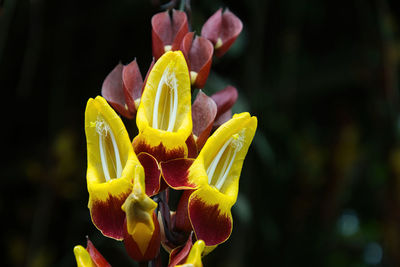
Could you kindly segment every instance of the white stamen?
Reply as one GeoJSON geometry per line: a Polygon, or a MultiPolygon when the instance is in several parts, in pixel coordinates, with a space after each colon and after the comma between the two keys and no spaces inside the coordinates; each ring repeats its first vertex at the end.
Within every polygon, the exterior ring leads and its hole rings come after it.
{"type": "Polygon", "coordinates": [[[230,144],[231,140],[230,138],[223,146],[219,151],[217,155],[216,155],[211,163],[207,169],[206,174],[207,172],[208,179],[208,183],[211,184],[212,178],[216,169],[217,166],[220,160],[228,145],[230,144]]]}
{"type": "MultiPolygon", "coordinates": [[[[236,156],[238,150],[234,150],[234,154],[230,161],[229,165],[225,170],[225,166],[224,167],[224,173],[222,177],[220,176],[217,181],[215,185],[215,186],[219,191],[224,183],[229,173],[236,156]]],[[[226,160],[225,164],[226,166],[226,164],[228,161],[226,160]]]]}
{"type": "Polygon", "coordinates": [[[160,129],[158,127],[158,109],[161,95],[164,83],[165,83],[165,77],[168,70],[166,69],[163,74],[158,85],[157,89],[156,96],[153,109],[153,114],[152,127],[156,129],[160,129]]]}
{"type": "Polygon", "coordinates": [[[170,104],[172,109],[172,105],[173,107],[172,112],[170,112],[168,127],[167,131],[171,131],[170,132],[174,130],[177,114],[178,104],[178,100],[177,83],[175,75],[173,74],[171,78],[172,82],[173,83],[169,85],[172,87],[173,91],[173,97],[171,92],[171,102],[170,104]]]}
{"type": "Polygon", "coordinates": [[[122,166],[117,143],[114,135],[109,126],[104,120],[100,118],[96,122],[96,132],[98,133],[99,137],[99,143],[100,155],[104,176],[107,182],[111,179],[110,174],[108,167],[107,161],[111,160],[114,164],[113,159],[110,154],[108,159],[107,157],[105,145],[105,139],[108,133],[110,133],[110,137],[112,142],[114,154],[115,156],[115,162],[114,167],[116,164],[116,178],[120,177],[122,173],[122,166]]]}
{"type": "Polygon", "coordinates": [[[105,150],[104,145],[104,137],[101,135],[99,135],[99,141],[100,155],[102,166],[103,171],[106,181],[108,181],[110,180],[110,176],[106,160],[105,150]]]}
{"type": "Polygon", "coordinates": [[[120,158],[118,146],[116,142],[116,140],[112,131],[110,129],[110,134],[112,141],[114,151],[116,162],[117,169],[116,172],[116,178],[117,178],[121,177],[122,173],[122,166],[120,158]]]}
{"type": "Polygon", "coordinates": [[[166,131],[170,132],[174,130],[177,116],[178,108],[178,93],[177,82],[174,72],[170,73],[170,69],[166,67],[158,85],[154,105],[153,109],[153,113],[152,128],[159,129],[163,130],[164,120],[165,115],[168,109],[167,104],[169,104],[169,112],[168,123],[166,131]],[[168,89],[164,98],[164,105],[163,112],[160,119],[161,119],[160,124],[158,120],[159,113],[159,109],[161,98],[162,92],[164,89],[164,85],[166,85],[168,89]],[[169,102],[167,101],[169,96],[169,102]]]}

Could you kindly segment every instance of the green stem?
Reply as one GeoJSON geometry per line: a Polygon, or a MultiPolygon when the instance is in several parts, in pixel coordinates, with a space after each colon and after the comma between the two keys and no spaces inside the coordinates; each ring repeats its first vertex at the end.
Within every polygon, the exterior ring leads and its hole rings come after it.
{"type": "Polygon", "coordinates": [[[185,4],[186,0],[181,0],[180,3],[179,10],[184,11],[185,7],[185,4]]]}

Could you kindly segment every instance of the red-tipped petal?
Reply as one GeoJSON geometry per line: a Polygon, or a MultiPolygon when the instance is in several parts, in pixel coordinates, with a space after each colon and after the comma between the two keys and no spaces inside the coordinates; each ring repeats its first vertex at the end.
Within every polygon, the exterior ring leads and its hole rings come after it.
{"type": "Polygon", "coordinates": [[[201,35],[213,42],[216,56],[220,57],[227,52],[227,51],[232,45],[242,30],[243,25],[240,19],[235,15],[227,9],[222,13],[222,9],[220,9],[211,16],[203,26],[201,33],[201,35]]]}
{"type": "Polygon", "coordinates": [[[86,250],[87,250],[90,256],[93,261],[97,266],[98,267],[111,267],[111,266],[100,253],[89,239],[87,239],[87,246],[86,250]]]}
{"type": "Polygon", "coordinates": [[[143,85],[143,81],[136,59],[127,65],[123,67],[122,76],[123,86],[126,102],[129,112],[135,114],[136,110],[135,100],[140,99],[143,85]]]}
{"type": "Polygon", "coordinates": [[[147,240],[147,247],[143,254],[140,248],[140,245],[135,242],[131,235],[127,232],[126,221],[124,227],[124,242],[125,248],[129,256],[133,259],[137,261],[148,261],[154,259],[158,255],[160,248],[161,241],[160,230],[159,224],[157,219],[155,213],[153,213],[153,220],[155,228],[150,240],[147,240]]]}
{"type": "Polygon", "coordinates": [[[110,195],[106,201],[94,200],[90,203],[91,214],[93,222],[98,229],[106,236],[119,240],[123,240],[123,226],[125,218],[125,213],[122,211],[121,206],[125,201],[130,192],[116,196],[110,195]]]}
{"type": "Polygon", "coordinates": [[[146,195],[151,196],[152,196],[158,193],[160,189],[160,186],[161,172],[158,166],[157,160],[151,155],[145,152],[143,152],[137,155],[137,156],[140,162],[144,169],[145,175],[145,179],[146,195]]]}
{"type": "Polygon", "coordinates": [[[197,136],[197,145],[199,150],[201,149],[209,136],[215,119],[217,114],[217,106],[213,99],[205,94],[200,90],[196,97],[192,107],[193,133],[197,136]]]}
{"type": "Polygon", "coordinates": [[[191,32],[186,34],[182,41],[181,48],[184,54],[189,66],[191,77],[191,82],[194,87],[199,88],[203,88],[207,80],[211,66],[212,62],[212,57],[214,49],[212,43],[207,39],[201,36],[197,36],[193,39],[194,35],[195,34],[191,32]]]}
{"type": "Polygon", "coordinates": [[[190,220],[197,238],[199,240],[204,240],[206,246],[212,246],[220,244],[228,239],[232,231],[233,222],[230,210],[231,206],[221,202],[216,194],[215,196],[216,190],[208,186],[199,189],[192,193],[189,199],[189,208],[188,206],[190,220]]]}
{"type": "Polygon", "coordinates": [[[124,66],[120,62],[108,75],[104,81],[102,87],[101,94],[107,101],[118,113],[127,118],[132,119],[134,114],[134,113],[130,112],[127,105],[124,92],[122,78],[122,74],[124,66]]]}
{"type": "Polygon", "coordinates": [[[221,116],[224,113],[232,108],[232,107],[235,103],[238,97],[238,92],[236,88],[232,86],[228,86],[212,95],[211,96],[211,97],[215,102],[217,106],[217,117],[221,116]]]}
{"type": "Polygon", "coordinates": [[[172,10],[171,17],[168,12],[169,11],[161,12],[153,16],[151,21],[152,27],[152,42],[153,56],[157,59],[166,52],[166,45],[170,47],[167,50],[175,50],[179,49],[180,44],[184,36],[188,31],[188,24],[187,17],[185,12],[176,10],[172,10]]]}
{"type": "Polygon", "coordinates": [[[181,159],[176,159],[165,162],[161,162],[160,167],[161,165],[162,176],[163,174],[164,179],[169,186],[175,189],[192,189],[198,186],[194,184],[188,180],[189,168],[194,160],[185,158],[179,158],[181,159]]]}
{"type": "Polygon", "coordinates": [[[173,267],[179,264],[183,264],[188,256],[193,245],[192,236],[191,234],[190,234],[188,239],[184,246],[178,247],[172,250],[170,254],[169,259],[168,267],[173,267]]]}

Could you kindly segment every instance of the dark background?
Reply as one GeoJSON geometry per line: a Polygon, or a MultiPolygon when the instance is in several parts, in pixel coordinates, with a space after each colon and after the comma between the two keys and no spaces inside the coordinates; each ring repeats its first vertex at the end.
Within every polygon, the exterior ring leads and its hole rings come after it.
{"type": "MultiPolygon", "coordinates": [[[[346,1],[296,0],[192,1],[192,26],[199,34],[202,25],[220,6],[229,8],[244,22],[244,30],[230,52],[214,63],[205,91],[208,95],[230,84],[239,89],[239,100],[233,109],[237,112],[249,111],[260,119],[257,133],[245,162],[241,178],[239,199],[233,210],[234,228],[231,238],[204,259],[205,266],[293,266],[400,266],[400,128],[399,111],[400,9],[398,0],[352,0],[346,1]]],[[[86,149],[83,121],[87,98],[99,95],[103,80],[119,61],[125,64],[136,58],[144,75],[151,60],[151,16],[160,11],[155,1],[111,0],[88,1],[2,0],[0,12],[0,86],[2,97],[0,210],[2,223],[0,255],[4,266],[75,266],[73,247],[78,244],[85,245],[87,234],[112,265],[123,266],[131,263],[120,243],[102,236],[91,223],[87,206],[88,194],[86,190],[86,149]]],[[[133,130],[135,122],[125,120],[127,127],[133,130]]]]}

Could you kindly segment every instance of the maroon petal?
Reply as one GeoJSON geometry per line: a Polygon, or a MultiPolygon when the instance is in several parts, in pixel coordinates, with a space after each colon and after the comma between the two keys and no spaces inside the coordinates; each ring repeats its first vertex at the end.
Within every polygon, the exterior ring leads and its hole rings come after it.
{"type": "Polygon", "coordinates": [[[238,92],[236,88],[232,86],[228,86],[223,89],[212,95],[211,96],[212,100],[213,99],[217,105],[217,117],[221,116],[224,113],[231,109],[235,103],[238,97],[238,92]]]}
{"type": "Polygon", "coordinates": [[[201,35],[206,38],[210,40],[214,45],[216,56],[220,57],[227,52],[242,30],[243,25],[240,19],[235,15],[227,9],[223,13],[221,8],[210,17],[202,27],[201,35]]]}
{"type": "Polygon", "coordinates": [[[143,81],[136,59],[127,65],[123,67],[122,74],[123,87],[127,106],[130,113],[136,114],[136,109],[135,100],[140,99],[143,85],[143,81]]]}
{"type": "Polygon", "coordinates": [[[152,196],[158,193],[160,189],[160,186],[161,172],[158,166],[157,160],[151,155],[147,153],[143,152],[137,155],[137,156],[140,162],[144,169],[145,175],[145,187],[146,195],[151,196],[152,196]]]}
{"type": "Polygon", "coordinates": [[[196,158],[198,154],[198,150],[195,138],[193,134],[192,134],[187,138],[186,143],[188,150],[188,158],[196,158]]]}
{"type": "Polygon", "coordinates": [[[175,229],[179,231],[185,232],[189,232],[192,231],[192,227],[190,221],[188,211],[188,204],[189,198],[191,194],[194,190],[184,190],[179,200],[179,201],[175,215],[175,229]]]}
{"type": "Polygon", "coordinates": [[[205,94],[200,90],[196,97],[192,107],[193,133],[197,136],[197,146],[199,150],[202,148],[210,134],[212,126],[217,114],[217,106],[213,99],[205,94]]]}
{"type": "Polygon", "coordinates": [[[214,49],[212,43],[207,39],[203,37],[199,36],[194,37],[194,33],[190,32],[185,35],[181,44],[181,49],[188,63],[190,71],[191,77],[191,82],[194,87],[199,88],[203,88],[207,80],[211,66],[212,62],[212,57],[214,49]]]}
{"type": "Polygon", "coordinates": [[[153,55],[157,60],[165,52],[169,50],[175,50],[179,49],[182,40],[184,36],[188,31],[188,24],[187,17],[185,12],[176,10],[172,10],[172,17],[167,11],[159,13],[153,16],[151,21],[152,27],[152,43],[153,55]]]}
{"type": "Polygon", "coordinates": [[[232,112],[230,108],[229,110],[224,113],[223,113],[216,118],[213,125],[213,129],[215,129],[217,128],[232,118],[232,112]]]}
{"type": "Polygon", "coordinates": [[[181,158],[179,159],[175,159],[165,162],[160,163],[162,174],[167,184],[174,189],[192,189],[198,186],[189,181],[189,167],[193,164],[194,159],[181,158]]]}
{"type": "Polygon", "coordinates": [[[135,114],[130,112],[126,102],[122,79],[122,74],[124,66],[120,62],[108,75],[104,81],[102,87],[101,94],[107,101],[118,113],[127,118],[132,119],[135,114]]]}
{"type": "Polygon", "coordinates": [[[144,81],[140,94],[140,98],[142,94],[145,86],[147,82],[148,77],[155,63],[155,59],[153,56],[152,62],[151,62],[146,75],[144,81]]]}

